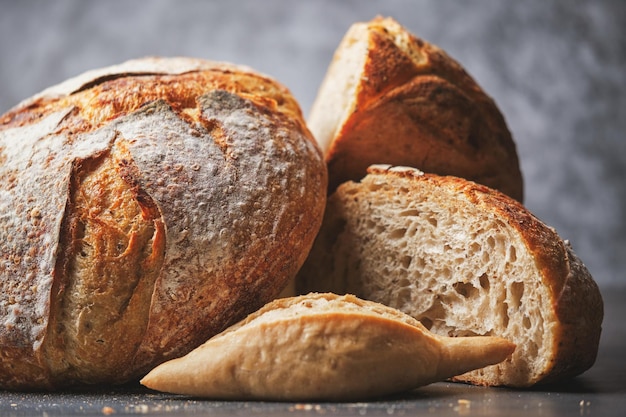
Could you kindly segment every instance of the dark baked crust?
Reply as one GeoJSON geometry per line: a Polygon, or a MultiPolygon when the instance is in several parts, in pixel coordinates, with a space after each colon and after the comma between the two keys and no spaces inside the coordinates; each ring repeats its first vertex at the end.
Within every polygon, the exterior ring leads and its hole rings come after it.
{"type": "Polygon", "coordinates": [[[0,268],[0,388],[51,388],[73,384],[120,383],[136,378],[162,361],[183,354],[276,296],[301,266],[320,225],[325,202],[327,176],[321,154],[302,119],[300,109],[288,90],[273,80],[244,67],[183,58],[148,58],[88,73],[42,92],[0,117],[0,193],[0,232],[7,243],[0,268]]]}
{"type": "Polygon", "coordinates": [[[552,362],[552,367],[541,379],[540,383],[548,383],[580,374],[591,367],[595,362],[597,356],[603,318],[603,301],[598,286],[583,263],[572,250],[569,242],[563,242],[565,253],[565,263],[568,267],[568,273],[559,292],[554,292],[555,297],[553,303],[556,314],[560,320],[561,326],[555,337],[560,343],[559,349],[552,362]]]}
{"type": "Polygon", "coordinates": [[[519,201],[523,201],[523,182],[515,145],[504,118],[494,102],[456,61],[439,48],[412,35],[390,18],[377,18],[367,23],[369,44],[364,65],[355,94],[356,105],[331,142],[325,156],[328,164],[330,193],[342,182],[363,178],[370,164],[386,164],[415,167],[423,171],[466,178],[499,190],[519,201]],[[395,40],[396,32],[400,32],[407,37],[406,49],[400,49],[395,40]]]}

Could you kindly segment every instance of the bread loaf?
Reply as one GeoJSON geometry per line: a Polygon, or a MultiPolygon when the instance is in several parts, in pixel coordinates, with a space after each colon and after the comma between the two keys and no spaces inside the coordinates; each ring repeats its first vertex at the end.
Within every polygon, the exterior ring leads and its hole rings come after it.
{"type": "Polygon", "coordinates": [[[393,19],[380,17],[366,23],[357,23],[351,26],[338,47],[308,117],[308,125],[324,151],[329,171],[329,192],[347,180],[358,180],[365,176],[367,167],[372,164],[387,164],[416,167],[426,172],[463,177],[499,190],[518,200],[523,201],[523,181],[515,145],[504,118],[492,98],[488,96],[460,64],[438,47],[414,36],[393,19]]]}
{"type": "Polygon", "coordinates": [[[248,400],[252,399],[297,401],[342,400],[363,400],[409,390],[477,368],[505,360],[516,348],[510,341],[495,337],[475,337],[453,338],[432,335],[416,320],[394,309],[348,295],[341,297],[334,294],[309,294],[298,297],[275,300],[237,324],[211,339],[184,357],[161,364],[141,380],[143,384],[156,390],[210,398],[248,400]]]}
{"type": "Polygon", "coordinates": [[[274,80],[245,67],[187,58],[145,58],[87,73],[53,87],[18,105],[0,118],[0,389],[56,388],[76,384],[121,383],[137,378],[159,363],[184,354],[276,296],[299,269],[318,230],[325,203],[327,176],[321,153],[303,121],[300,108],[288,90],[274,80]]]}
{"type": "Polygon", "coordinates": [[[349,293],[399,309],[419,320],[433,333],[450,336],[491,335],[503,337],[515,343],[517,347],[510,360],[458,376],[454,379],[476,384],[521,387],[554,381],[579,374],[591,367],[596,358],[603,316],[603,302],[597,286],[587,269],[565,241],[516,201],[497,191],[457,177],[424,174],[412,168],[373,166],[362,182],[344,182],[329,199],[323,224],[309,257],[296,279],[298,292],[321,291],[349,293]]]}

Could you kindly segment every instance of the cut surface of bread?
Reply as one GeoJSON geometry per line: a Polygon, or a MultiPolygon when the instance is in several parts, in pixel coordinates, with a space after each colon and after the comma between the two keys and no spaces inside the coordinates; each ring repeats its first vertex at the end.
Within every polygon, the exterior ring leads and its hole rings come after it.
{"type": "Polygon", "coordinates": [[[361,182],[345,182],[330,196],[322,228],[296,282],[298,292],[323,291],[350,293],[397,308],[419,320],[433,333],[451,336],[493,335],[509,339],[518,345],[511,360],[458,376],[458,380],[485,385],[527,386],[579,374],[592,366],[596,357],[603,314],[602,300],[597,286],[586,268],[572,251],[570,245],[518,203],[502,193],[460,178],[434,175],[403,167],[373,166],[361,182]]]}
{"type": "Polygon", "coordinates": [[[454,338],[437,336],[429,332],[415,319],[395,309],[348,295],[326,294],[309,294],[297,297],[275,300],[183,357],[161,364],[141,380],[142,384],[156,390],[202,397],[247,400],[362,400],[405,391],[477,368],[505,360],[516,349],[513,343],[499,337],[478,337],[454,338]]]}
{"type": "Polygon", "coordinates": [[[523,184],[515,144],[502,115],[492,98],[488,96],[462,66],[438,47],[414,36],[393,19],[380,17],[366,23],[356,23],[350,27],[337,49],[316,97],[307,121],[310,129],[324,151],[329,171],[329,192],[345,181],[362,179],[371,164],[389,164],[415,167],[427,172],[464,177],[499,190],[520,201],[523,199],[523,184]]]}

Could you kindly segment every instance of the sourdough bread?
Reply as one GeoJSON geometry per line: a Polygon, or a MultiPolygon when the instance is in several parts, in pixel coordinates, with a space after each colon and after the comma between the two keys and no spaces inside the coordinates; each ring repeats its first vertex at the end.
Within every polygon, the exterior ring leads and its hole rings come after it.
{"type": "Polygon", "coordinates": [[[515,145],[504,118],[495,103],[457,61],[436,46],[416,37],[391,18],[379,18],[366,23],[356,23],[350,27],[337,49],[309,114],[308,125],[324,151],[329,171],[329,192],[346,180],[358,180],[366,174],[367,167],[372,164],[389,164],[416,167],[426,172],[463,177],[499,190],[520,201],[523,199],[523,181],[515,145]]]}
{"type": "Polygon", "coordinates": [[[2,246],[0,269],[0,389],[54,388],[76,384],[121,383],[135,379],[160,362],[184,354],[278,295],[302,264],[321,223],[327,187],[326,169],[319,149],[305,125],[298,105],[286,88],[274,80],[245,67],[188,58],[146,58],[90,72],[53,87],[18,105],[0,118],[0,239],[2,246]]]}
{"type": "Polygon", "coordinates": [[[419,320],[433,333],[450,336],[491,335],[507,338],[518,345],[510,360],[462,375],[454,379],[476,384],[524,387],[577,375],[591,367],[596,358],[603,315],[603,303],[597,285],[569,244],[512,198],[487,187],[456,177],[425,174],[413,168],[373,166],[362,182],[344,182],[329,199],[323,224],[310,255],[296,279],[298,292],[323,291],[350,293],[397,308],[419,320]]]}
{"type": "Polygon", "coordinates": [[[362,300],[350,295],[340,296],[333,294],[308,294],[303,296],[276,300],[210,340],[184,357],[161,364],[141,380],[142,384],[160,391],[217,399],[310,401],[329,400],[364,400],[409,390],[477,368],[505,360],[516,348],[510,341],[495,337],[477,337],[457,338],[441,337],[430,333],[415,319],[396,310],[380,304],[362,300]]]}

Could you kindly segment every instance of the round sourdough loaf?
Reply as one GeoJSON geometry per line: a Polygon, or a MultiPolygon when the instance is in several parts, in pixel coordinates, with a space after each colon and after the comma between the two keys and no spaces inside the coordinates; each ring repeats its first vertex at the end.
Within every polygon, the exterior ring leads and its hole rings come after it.
{"type": "Polygon", "coordinates": [[[300,108],[288,90],[270,78],[245,67],[186,58],[145,58],[84,74],[49,89],[13,108],[0,119],[0,389],[48,389],[77,384],[120,383],[135,379],[159,363],[184,354],[278,295],[303,263],[321,223],[328,179],[321,153],[304,123],[300,108]]]}

